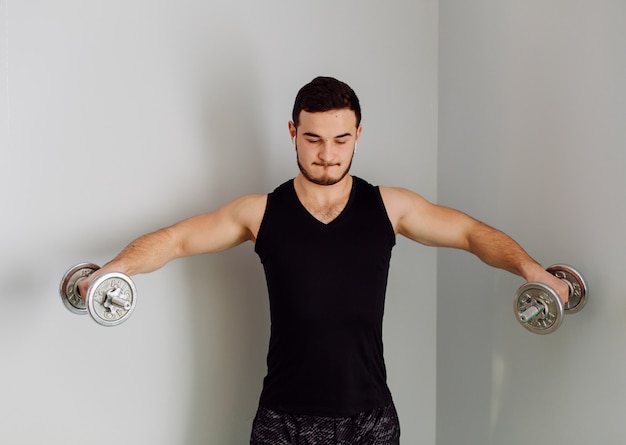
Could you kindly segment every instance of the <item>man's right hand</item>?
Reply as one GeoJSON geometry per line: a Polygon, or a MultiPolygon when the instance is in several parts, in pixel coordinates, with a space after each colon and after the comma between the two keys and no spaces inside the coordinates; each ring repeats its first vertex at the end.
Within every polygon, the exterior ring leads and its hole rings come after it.
{"type": "Polygon", "coordinates": [[[81,280],[77,283],[78,291],[83,301],[86,301],[86,297],[88,292],[89,287],[94,280],[99,276],[103,274],[102,269],[98,269],[88,276],[81,280]]]}

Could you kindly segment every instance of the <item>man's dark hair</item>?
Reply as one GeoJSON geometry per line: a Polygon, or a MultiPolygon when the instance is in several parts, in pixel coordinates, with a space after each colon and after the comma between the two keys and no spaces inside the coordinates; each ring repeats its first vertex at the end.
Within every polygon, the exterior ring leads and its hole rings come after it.
{"type": "Polygon", "coordinates": [[[297,128],[299,124],[300,111],[312,112],[323,112],[338,109],[343,109],[347,108],[355,112],[356,118],[356,126],[360,126],[361,116],[361,110],[358,98],[352,88],[345,83],[331,77],[317,77],[308,84],[301,88],[296,97],[292,114],[292,120],[297,128]]]}

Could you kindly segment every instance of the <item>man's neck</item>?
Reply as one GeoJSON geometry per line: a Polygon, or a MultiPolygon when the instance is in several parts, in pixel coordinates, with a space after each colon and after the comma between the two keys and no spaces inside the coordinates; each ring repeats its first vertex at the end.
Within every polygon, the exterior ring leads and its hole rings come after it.
{"type": "Polygon", "coordinates": [[[324,223],[328,223],[338,216],[345,207],[349,199],[352,188],[353,180],[352,176],[347,175],[337,183],[332,185],[321,185],[313,183],[300,173],[294,180],[294,187],[299,200],[306,209],[316,218],[324,223]]]}

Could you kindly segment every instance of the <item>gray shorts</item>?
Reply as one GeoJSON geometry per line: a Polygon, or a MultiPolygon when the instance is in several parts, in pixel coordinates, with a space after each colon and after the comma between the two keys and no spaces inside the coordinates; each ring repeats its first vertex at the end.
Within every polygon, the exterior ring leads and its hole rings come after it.
{"type": "Polygon", "coordinates": [[[260,407],[252,425],[251,445],[399,445],[400,431],[399,421],[394,404],[385,407],[362,413],[349,417],[325,417],[287,414],[260,407]]]}

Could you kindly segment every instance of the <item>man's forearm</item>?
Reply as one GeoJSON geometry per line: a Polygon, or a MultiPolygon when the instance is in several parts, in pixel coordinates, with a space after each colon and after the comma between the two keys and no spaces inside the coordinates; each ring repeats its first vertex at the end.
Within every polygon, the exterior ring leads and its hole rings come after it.
{"type": "Polygon", "coordinates": [[[468,249],[488,265],[506,270],[522,277],[528,282],[540,282],[546,284],[556,290],[563,302],[567,302],[569,297],[569,288],[564,282],[548,272],[527,253],[520,245],[507,235],[482,223],[478,223],[469,236],[468,249]]]}
{"type": "Polygon", "coordinates": [[[527,281],[531,281],[544,272],[542,266],[535,261],[519,244],[506,234],[482,223],[478,223],[477,227],[471,233],[469,239],[469,250],[488,265],[506,270],[522,277],[527,281]]]}
{"type": "Polygon", "coordinates": [[[131,275],[152,272],[162,267],[171,260],[179,256],[179,244],[171,228],[166,228],[144,235],[132,242],[120,252],[117,256],[102,267],[103,271],[116,271],[131,275]]]}

